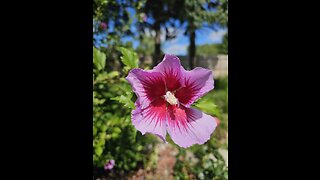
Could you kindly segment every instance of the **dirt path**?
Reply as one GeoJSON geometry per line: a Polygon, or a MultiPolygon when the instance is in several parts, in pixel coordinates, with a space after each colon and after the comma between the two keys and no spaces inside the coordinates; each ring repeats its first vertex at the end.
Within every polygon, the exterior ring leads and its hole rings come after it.
{"type": "MultiPolygon", "coordinates": [[[[174,146],[169,143],[165,144],[163,143],[159,143],[155,148],[157,155],[157,159],[156,168],[152,171],[153,170],[139,169],[138,171],[128,178],[128,180],[173,180],[174,167],[176,162],[176,155],[178,154],[178,150],[174,146]]],[[[219,151],[225,160],[228,167],[228,150],[223,149],[219,149],[219,151]]],[[[190,151],[189,157],[193,157],[193,155],[190,151]]],[[[189,177],[193,180],[194,178],[189,177]]]]}
{"type": "Polygon", "coordinates": [[[178,150],[168,143],[166,144],[160,144],[162,143],[158,144],[156,148],[158,152],[158,159],[157,166],[155,170],[156,171],[147,171],[143,169],[138,170],[129,180],[173,180],[173,169],[176,162],[176,156],[178,152],[178,150]]]}

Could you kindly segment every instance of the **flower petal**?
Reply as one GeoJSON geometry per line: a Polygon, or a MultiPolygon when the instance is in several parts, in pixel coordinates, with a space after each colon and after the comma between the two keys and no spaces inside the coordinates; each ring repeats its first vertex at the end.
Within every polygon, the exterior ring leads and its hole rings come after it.
{"type": "Polygon", "coordinates": [[[185,148],[189,147],[195,144],[203,144],[210,139],[210,137],[217,125],[215,118],[204,113],[196,109],[190,108],[186,108],[182,106],[178,107],[169,105],[167,109],[168,109],[167,116],[167,130],[172,140],[178,145],[185,148]]]}
{"type": "Polygon", "coordinates": [[[177,91],[175,95],[178,99],[180,103],[187,107],[191,107],[189,106],[196,100],[214,88],[214,82],[213,75],[211,70],[198,67],[190,71],[182,70],[183,74],[183,87],[178,90],[177,91]]]}
{"type": "Polygon", "coordinates": [[[140,131],[143,135],[146,133],[150,133],[154,134],[158,136],[165,142],[167,141],[165,140],[166,134],[166,103],[164,99],[157,99],[157,100],[150,103],[149,106],[145,108],[141,108],[140,103],[137,99],[136,104],[136,109],[132,111],[132,122],[136,129],[140,131]]]}
{"type": "Polygon", "coordinates": [[[181,77],[182,73],[181,69],[183,69],[183,68],[178,57],[174,55],[170,55],[166,54],[164,57],[164,58],[161,63],[159,63],[155,68],[154,66],[154,71],[156,71],[162,73],[164,76],[165,81],[167,90],[169,91],[173,91],[176,90],[181,87],[181,77]]]}
{"type": "Polygon", "coordinates": [[[144,70],[136,68],[131,70],[126,78],[126,79],[131,85],[133,90],[137,96],[137,97],[142,109],[148,106],[153,101],[155,101],[165,94],[165,86],[163,76],[162,74],[158,72],[154,72],[153,70],[144,70]]]}

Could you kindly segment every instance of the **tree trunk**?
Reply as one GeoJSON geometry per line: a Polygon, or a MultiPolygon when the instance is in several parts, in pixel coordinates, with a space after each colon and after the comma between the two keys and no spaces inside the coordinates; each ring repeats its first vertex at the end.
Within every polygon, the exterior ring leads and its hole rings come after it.
{"type": "Polygon", "coordinates": [[[196,51],[195,39],[196,39],[195,29],[193,29],[190,31],[189,40],[190,43],[189,48],[189,68],[192,69],[194,68],[195,57],[196,51]]]}
{"type": "Polygon", "coordinates": [[[158,23],[156,23],[154,27],[155,33],[156,31],[155,40],[154,38],[155,42],[155,48],[153,60],[153,66],[157,65],[161,60],[161,41],[160,37],[161,33],[160,24],[158,23]]]}

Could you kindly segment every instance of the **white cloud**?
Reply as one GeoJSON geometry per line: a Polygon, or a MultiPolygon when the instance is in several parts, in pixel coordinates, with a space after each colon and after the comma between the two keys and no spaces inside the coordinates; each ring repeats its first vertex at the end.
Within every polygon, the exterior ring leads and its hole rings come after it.
{"type": "MultiPolygon", "coordinates": [[[[176,38],[165,41],[162,41],[163,45],[161,46],[164,48],[162,48],[165,54],[183,55],[186,55],[187,53],[188,44],[186,43],[181,42],[181,38],[184,36],[181,29],[179,29],[176,31],[177,35],[176,38]]],[[[168,28],[169,32],[173,32],[175,30],[172,28],[168,28]]]]}
{"type": "MultiPolygon", "coordinates": [[[[182,55],[186,55],[187,53],[187,49],[188,45],[185,43],[179,43],[179,38],[180,40],[183,36],[183,30],[179,29],[177,31],[177,37],[173,39],[169,40],[166,40],[166,32],[164,28],[161,28],[161,33],[160,37],[162,49],[164,53],[169,54],[182,55]]],[[[146,36],[151,37],[149,36],[153,37],[155,36],[155,32],[154,30],[146,29],[145,32],[146,36]]],[[[170,27],[168,29],[169,32],[173,32],[174,30],[174,28],[170,27]]]]}
{"type": "Polygon", "coordinates": [[[170,45],[164,48],[163,50],[165,54],[183,55],[185,55],[187,52],[187,45],[177,44],[174,44],[170,45]]]}
{"type": "MultiPolygon", "coordinates": [[[[161,33],[160,35],[160,39],[161,43],[168,43],[166,42],[174,43],[174,40],[179,39],[177,38],[170,40],[166,40],[166,32],[165,28],[161,28],[160,33],[161,33]]],[[[148,37],[155,37],[156,34],[155,31],[147,28],[146,30],[145,28],[145,35],[148,37]]],[[[181,34],[182,30],[178,29],[177,32],[177,36],[180,36],[182,33],[181,34]]],[[[174,30],[174,28],[170,27],[168,29],[169,32],[173,32],[174,30]]]]}
{"type": "Polygon", "coordinates": [[[160,40],[161,42],[165,42],[166,36],[165,28],[164,30],[163,28],[161,29],[160,40]]]}
{"type": "Polygon", "coordinates": [[[179,36],[182,35],[183,31],[183,29],[176,29],[172,27],[168,27],[168,31],[171,33],[174,33],[172,32],[177,31],[175,32],[176,34],[176,38],[175,38],[172,40],[166,40],[166,32],[165,28],[162,28],[161,30],[161,34],[160,38],[162,43],[167,42],[173,41],[173,40],[178,39],[179,36]]]}
{"type": "Polygon", "coordinates": [[[145,30],[145,35],[148,37],[154,36],[153,35],[155,32],[154,31],[147,28],[145,30]]]}
{"type": "Polygon", "coordinates": [[[167,45],[173,45],[178,43],[178,36],[177,38],[171,39],[164,42],[163,43],[167,45]]]}
{"type": "Polygon", "coordinates": [[[219,43],[222,42],[223,36],[228,32],[225,30],[220,30],[218,31],[214,31],[210,33],[209,38],[209,39],[215,43],[219,43]]]}

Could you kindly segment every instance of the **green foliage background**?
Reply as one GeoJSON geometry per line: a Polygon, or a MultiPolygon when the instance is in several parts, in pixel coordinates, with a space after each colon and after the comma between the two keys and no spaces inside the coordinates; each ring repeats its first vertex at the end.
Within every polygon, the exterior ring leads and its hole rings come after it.
{"type": "Polygon", "coordinates": [[[94,80],[93,89],[93,145],[94,151],[93,158],[94,174],[98,176],[105,173],[103,169],[104,164],[112,159],[115,160],[116,164],[114,168],[114,173],[119,176],[120,176],[134,170],[138,167],[147,165],[151,158],[156,140],[153,136],[143,136],[132,126],[131,119],[131,111],[134,107],[134,97],[130,86],[124,78],[128,71],[130,69],[138,67],[138,63],[137,56],[134,52],[124,48],[116,48],[123,54],[121,60],[125,65],[124,72],[112,71],[108,72],[104,70],[108,64],[105,60],[105,55],[97,49],[93,48],[93,56],[94,70],[93,76],[94,80]]]}

